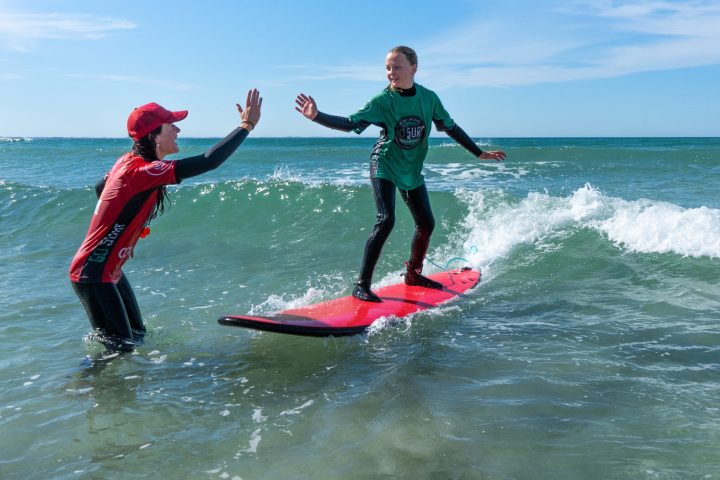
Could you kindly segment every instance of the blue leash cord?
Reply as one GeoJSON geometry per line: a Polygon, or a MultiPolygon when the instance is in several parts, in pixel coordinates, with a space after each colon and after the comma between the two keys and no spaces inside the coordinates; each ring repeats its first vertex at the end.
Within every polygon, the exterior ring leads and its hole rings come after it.
{"type": "MultiPolygon", "coordinates": [[[[426,260],[433,265],[438,268],[442,270],[446,270],[448,269],[450,264],[455,261],[465,261],[463,262],[470,264],[469,260],[466,259],[462,257],[454,257],[448,260],[445,265],[444,267],[436,263],[429,258],[426,257],[426,260]]],[[[473,253],[477,252],[477,248],[473,245],[471,248],[471,253],[473,253]]]]}

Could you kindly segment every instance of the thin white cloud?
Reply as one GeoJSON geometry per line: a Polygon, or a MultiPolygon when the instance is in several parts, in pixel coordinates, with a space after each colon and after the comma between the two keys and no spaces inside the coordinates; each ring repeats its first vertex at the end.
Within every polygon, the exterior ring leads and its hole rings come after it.
{"type": "Polygon", "coordinates": [[[135,23],[125,19],[83,14],[37,13],[13,13],[0,11],[0,36],[8,48],[20,51],[30,50],[35,43],[40,40],[75,39],[94,40],[106,37],[113,31],[133,29],[137,27],[135,23]]]}
{"type": "MultiPolygon", "coordinates": [[[[505,11],[456,25],[442,34],[414,45],[419,54],[418,82],[431,84],[436,89],[464,87],[498,87],[617,77],[642,72],[667,70],[720,64],[720,2],[695,0],[662,1],[642,0],[620,2],[611,0],[573,0],[567,1],[542,1],[527,5],[525,12],[505,11]]],[[[381,64],[362,66],[314,66],[302,71],[296,67],[294,79],[378,81],[384,73],[381,64]]]]}
{"type": "Polygon", "coordinates": [[[614,77],[636,73],[720,64],[720,5],[716,2],[690,1],[682,2],[643,1],[625,2],[598,0],[594,1],[578,1],[560,5],[552,11],[534,19],[536,23],[529,28],[508,29],[510,34],[486,23],[471,25],[458,36],[448,35],[448,40],[430,49],[425,76],[438,88],[469,86],[507,86],[614,77]]]}
{"type": "Polygon", "coordinates": [[[65,76],[69,78],[85,79],[103,81],[127,83],[149,85],[181,91],[189,91],[198,87],[194,84],[174,82],[157,79],[122,75],[104,74],[66,74],[65,76]]]}
{"type": "Polygon", "coordinates": [[[293,79],[304,80],[344,80],[377,81],[379,77],[381,80],[384,69],[381,64],[376,64],[371,66],[334,66],[312,65],[282,65],[274,67],[277,69],[295,71],[293,79]]]}

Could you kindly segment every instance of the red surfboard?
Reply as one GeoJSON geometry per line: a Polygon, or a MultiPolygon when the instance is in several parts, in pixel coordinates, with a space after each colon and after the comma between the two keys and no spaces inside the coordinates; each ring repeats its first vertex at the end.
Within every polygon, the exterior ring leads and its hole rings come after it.
{"type": "Polygon", "coordinates": [[[311,336],[340,336],[361,333],[377,319],[390,317],[399,318],[440,305],[472,288],[479,282],[481,273],[467,268],[428,275],[430,278],[443,284],[443,289],[439,290],[407,285],[403,283],[387,286],[374,291],[383,301],[380,303],[361,301],[350,296],[335,299],[304,307],[290,309],[259,316],[227,315],[217,319],[220,324],[282,333],[311,336]]]}

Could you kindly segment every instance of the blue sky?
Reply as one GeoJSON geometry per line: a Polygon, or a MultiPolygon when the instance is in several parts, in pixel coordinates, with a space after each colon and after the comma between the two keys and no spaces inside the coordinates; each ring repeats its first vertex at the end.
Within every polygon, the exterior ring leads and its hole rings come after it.
{"type": "MultiPolygon", "coordinates": [[[[254,136],[345,136],[310,123],[294,111],[294,98],[300,91],[314,96],[322,112],[349,116],[386,85],[383,60],[388,49],[402,43],[413,47],[420,57],[416,81],[436,91],[455,120],[473,137],[624,136],[720,136],[720,3],[716,1],[506,0],[318,1],[140,1],[0,0],[0,136],[124,137],[127,114],[136,106],[153,100],[171,109],[188,109],[191,115],[179,124],[185,137],[222,137],[238,123],[234,106],[252,86],[260,89],[264,99],[263,118],[254,136]]],[[[377,136],[377,129],[370,128],[365,135],[377,136]]]]}

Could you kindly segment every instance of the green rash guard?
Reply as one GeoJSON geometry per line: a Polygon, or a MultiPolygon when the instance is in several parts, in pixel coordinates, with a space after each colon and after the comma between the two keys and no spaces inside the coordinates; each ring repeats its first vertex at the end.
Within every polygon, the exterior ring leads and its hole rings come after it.
{"type": "Polygon", "coordinates": [[[358,126],[353,130],[359,134],[370,124],[379,125],[382,130],[371,156],[371,177],[390,180],[401,190],[412,190],[424,184],[422,172],[423,164],[428,151],[428,139],[432,121],[449,129],[454,126],[454,122],[434,92],[415,83],[415,95],[407,96],[387,88],[373,98],[360,110],[348,118],[358,126]]]}

